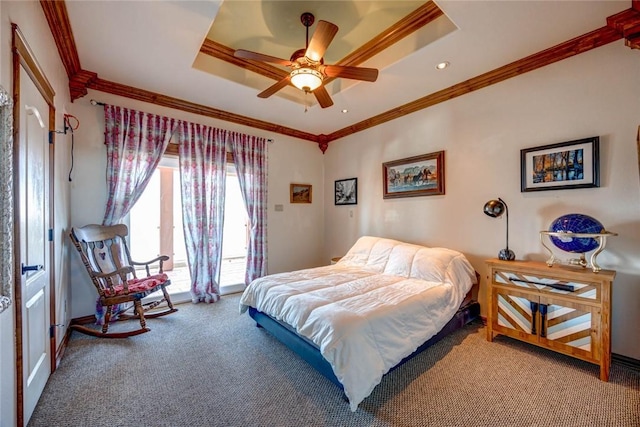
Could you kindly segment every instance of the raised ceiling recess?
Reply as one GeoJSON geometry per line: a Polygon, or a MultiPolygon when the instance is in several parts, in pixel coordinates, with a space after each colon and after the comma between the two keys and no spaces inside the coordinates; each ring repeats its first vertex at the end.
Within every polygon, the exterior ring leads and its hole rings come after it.
{"type": "Polygon", "coordinates": [[[274,1],[264,0],[257,8],[255,2],[223,2],[193,64],[195,68],[252,88],[263,97],[275,95],[303,105],[312,105],[318,102],[323,108],[333,104],[331,96],[345,90],[362,81],[373,81],[376,73],[367,69],[380,70],[400,60],[457,29],[455,25],[431,2],[417,1],[342,1],[336,2],[274,1]],[[289,83],[294,69],[320,71],[321,88],[309,95],[289,83]],[[438,25],[425,25],[437,19],[438,25]],[[400,37],[389,37],[397,32],[400,37]],[[318,47],[324,49],[316,52],[318,47]]]}
{"type": "Polygon", "coordinates": [[[257,95],[261,98],[267,98],[290,84],[306,93],[313,93],[322,108],[329,107],[334,104],[323,83],[326,78],[337,77],[370,82],[375,82],[378,75],[378,70],[373,68],[356,67],[336,65],[327,65],[324,61],[324,54],[338,31],[338,27],[334,24],[324,21],[319,22],[311,39],[309,39],[309,28],[315,21],[314,15],[308,11],[301,15],[300,19],[306,30],[306,43],[305,48],[296,50],[291,56],[289,60],[282,59],[251,51],[240,49],[235,51],[234,56],[240,58],[278,64],[290,68],[290,73],[276,83],[257,95]]]}

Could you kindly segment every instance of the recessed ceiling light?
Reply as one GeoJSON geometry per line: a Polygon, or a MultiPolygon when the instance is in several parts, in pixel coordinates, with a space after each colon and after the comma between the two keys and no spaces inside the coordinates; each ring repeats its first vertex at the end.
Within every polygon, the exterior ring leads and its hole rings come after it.
{"type": "Polygon", "coordinates": [[[346,109],[342,109],[341,111],[342,113],[346,113],[349,111],[346,109]]]}
{"type": "Polygon", "coordinates": [[[439,70],[442,70],[448,67],[451,64],[447,61],[443,62],[442,62],[436,65],[435,68],[439,70]]]}

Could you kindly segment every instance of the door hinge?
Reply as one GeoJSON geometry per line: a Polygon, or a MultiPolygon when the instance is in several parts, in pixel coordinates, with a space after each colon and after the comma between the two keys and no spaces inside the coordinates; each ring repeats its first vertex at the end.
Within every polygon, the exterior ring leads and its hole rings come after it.
{"type": "Polygon", "coordinates": [[[53,242],[53,230],[51,227],[48,231],[48,240],[49,242],[53,242]]]}
{"type": "Polygon", "coordinates": [[[54,144],[55,131],[50,131],[49,134],[49,144],[54,144]]]}

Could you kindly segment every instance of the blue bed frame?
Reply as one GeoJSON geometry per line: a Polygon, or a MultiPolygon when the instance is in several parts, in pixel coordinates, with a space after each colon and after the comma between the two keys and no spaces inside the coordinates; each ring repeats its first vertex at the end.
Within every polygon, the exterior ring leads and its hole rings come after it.
{"type": "MultiPolygon", "coordinates": [[[[330,380],[342,389],[342,385],[336,377],[331,366],[322,356],[318,347],[311,341],[297,334],[293,328],[283,323],[279,322],[270,316],[249,306],[249,314],[256,322],[258,327],[262,327],[271,333],[276,338],[300,356],[324,376],[330,380]]],[[[441,340],[445,336],[462,327],[479,317],[480,313],[480,305],[476,300],[471,300],[460,308],[449,322],[435,335],[419,347],[410,355],[405,358],[391,370],[395,369],[415,356],[427,348],[441,340]]]]}

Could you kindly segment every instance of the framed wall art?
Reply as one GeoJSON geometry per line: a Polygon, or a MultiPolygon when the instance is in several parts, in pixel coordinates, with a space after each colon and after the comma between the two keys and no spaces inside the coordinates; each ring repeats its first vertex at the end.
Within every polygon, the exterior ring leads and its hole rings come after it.
{"type": "Polygon", "coordinates": [[[357,178],[351,178],[347,179],[337,180],[336,179],[334,189],[335,201],[335,205],[353,205],[357,204],[357,178]]]}
{"type": "Polygon", "coordinates": [[[383,199],[392,198],[422,196],[437,195],[441,195],[445,194],[444,169],[444,151],[441,151],[432,153],[388,162],[382,164],[383,180],[383,199]]]}
{"type": "Polygon", "coordinates": [[[306,184],[299,184],[292,183],[290,186],[290,203],[312,203],[312,185],[306,184]]]}
{"type": "Polygon", "coordinates": [[[542,146],[521,150],[521,192],[598,187],[600,186],[599,175],[599,136],[542,146]]]}

